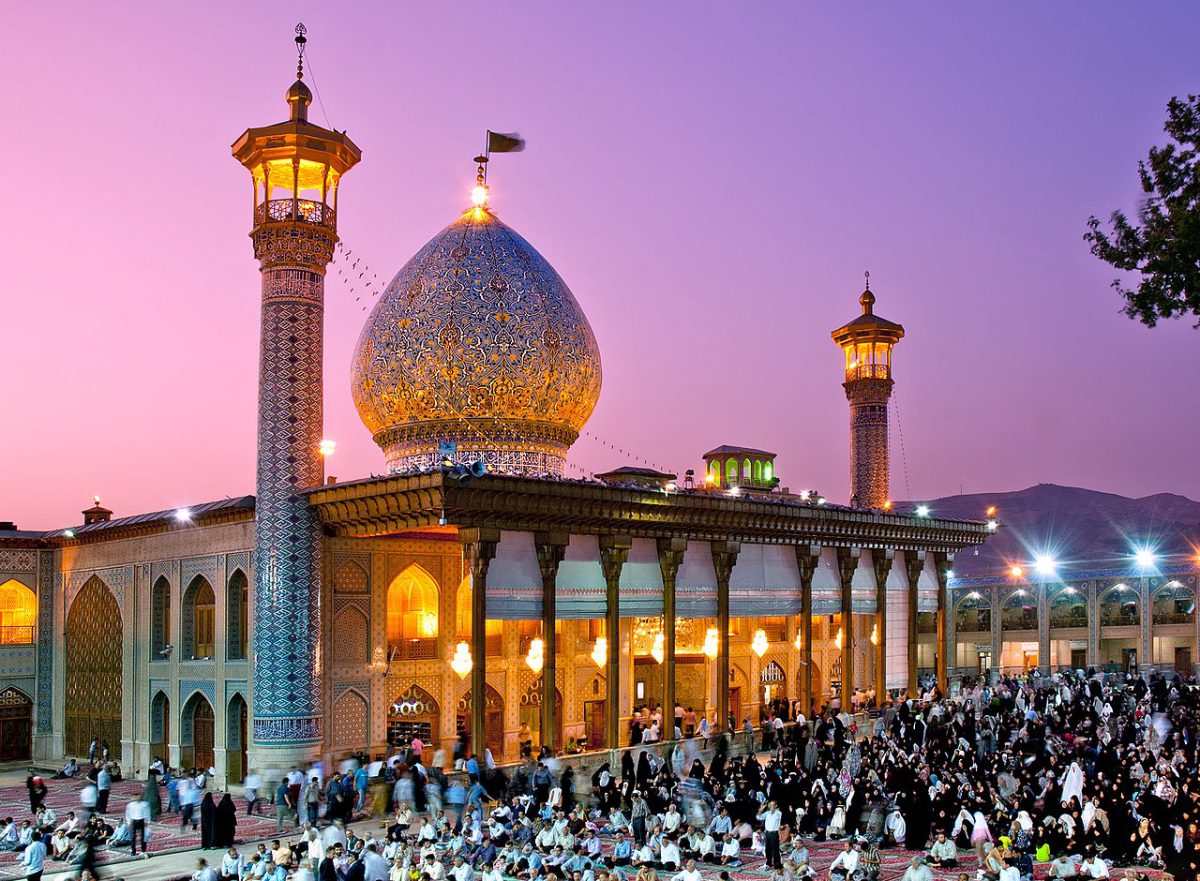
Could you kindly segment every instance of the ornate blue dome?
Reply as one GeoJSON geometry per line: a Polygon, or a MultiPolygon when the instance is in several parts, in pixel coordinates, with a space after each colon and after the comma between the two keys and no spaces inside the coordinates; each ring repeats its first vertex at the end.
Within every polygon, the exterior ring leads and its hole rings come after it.
{"type": "Polygon", "coordinates": [[[569,288],[547,261],[524,239],[485,208],[471,209],[435,236],[397,273],[373,310],[359,338],[352,368],[352,394],[360,416],[385,454],[391,472],[434,464],[440,442],[454,442],[459,461],[483,460],[501,471],[561,474],[566,453],[595,407],[601,387],[601,358],[592,329],[569,288]]]}

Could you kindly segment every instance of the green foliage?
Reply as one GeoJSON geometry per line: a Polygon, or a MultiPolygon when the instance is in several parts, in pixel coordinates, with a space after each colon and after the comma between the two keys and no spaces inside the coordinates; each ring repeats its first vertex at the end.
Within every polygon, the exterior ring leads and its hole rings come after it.
{"type": "Polygon", "coordinates": [[[1106,232],[1094,215],[1088,221],[1089,230],[1084,237],[1094,255],[1119,270],[1138,273],[1137,287],[1131,289],[1119,278],[1111,284],[1125,300],[1124,313],[1153,328],[1160,318],[1173,318],[1188,314],[1200,318],[1200,124],[1200,96],[1190,95],[1186,101],[1175,97],[1168,103],[1165,131],[1172,141],[1164,147],[1151,147],[1148,158],[1139,162],[1139,175],[1145,196],[1137,212],[1137,223],[1132,222],[1121,210],[1111,214],[1111,231],[1106,232]]]}

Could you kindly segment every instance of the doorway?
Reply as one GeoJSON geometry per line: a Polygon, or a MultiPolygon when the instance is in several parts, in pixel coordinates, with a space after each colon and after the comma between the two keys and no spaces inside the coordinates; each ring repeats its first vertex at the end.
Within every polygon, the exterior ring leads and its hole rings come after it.
{"type": "Polygon", "coordinates": [[[605,738],[606,700],[601,700],[585,702],[584,707],[584,729],[586,741],[585,748],[589,750],[602,749],[605,745],[605,738]]]}
{"type": "Polygon", "coordinates": [[[1137,649],[1133,648],[1121,648],[1122,669],[1126,672],[1136,672],[1138,664],[1137,653],[1137,649]]]}
{"type": "Polygon", "coordinates": [[[1072,648],[1070,661],[1072,669],[1085,669],[1087,665],[1087,653],[1086,648],[1072,648]]]}
{"type": "Polygon", "coordinates": [[[992,658],[992,653],[989,648],[988,650],[978,650],[978,673],[981,677],[987,674],[991,671],[993,665],[992,658]]]}
{"type": "Polygon", "coordinates": [[[1023,668],[1026,673],[1038,667],[1039,663],[1039,653],[1035,650],[1025,650],[1023,653],[1023,668]]]}
{"type": "Polygon", "coordinates": [[[0,761],[27,760],[31,757],[32,733],[32,713],[33,705],[31,699],[19,690],[9,687],[0,694],[0,761]]]}
{"type": "Polygon", "coordinates": [[[1190,673],[1192,670],[1192,651],[1190,647],[1176,647],[1174,653],[1174,669],[1176,673],[1190,673]]]}

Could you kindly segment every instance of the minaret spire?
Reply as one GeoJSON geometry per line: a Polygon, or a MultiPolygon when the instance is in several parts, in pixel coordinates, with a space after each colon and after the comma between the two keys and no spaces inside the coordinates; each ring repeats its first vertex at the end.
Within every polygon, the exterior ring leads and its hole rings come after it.
{"type": "Polygon", "coordinates": [[[313,96],[302,80],[306,38],[303,24],[296,26],[297,78],[285,95],[292,111],[288,121],[245,131],[232,147],[233,156],[251,172],[254,201],[251,236],[261,272],[261,323],[258,402],[254,574],[254,671],[251,768],[303,767],[317,754],[324,739],[320,645],[320,609],[321,535],[316,515],[300,492],[323,483],[322,432],[324,275],[337,243],[338,194],[341,177],[360,161],[360,149],[344,134],[309,123],[306,112],[313,96]]]}
{"type": "Polygon", "coordinates": [[[843,349],[845,356],[845,380],[843,386],[851,407],[851,506],[881,510],[887,504],[889,489],[888,404],[894,384],[891,373],[892,348],[904,335],[904,328],[873,313],[876,296],[871,290],[869,272],[865,272],[865,288],[859,299],[862,309],[861,315],[832,333],[833,341],[843,349]]]}

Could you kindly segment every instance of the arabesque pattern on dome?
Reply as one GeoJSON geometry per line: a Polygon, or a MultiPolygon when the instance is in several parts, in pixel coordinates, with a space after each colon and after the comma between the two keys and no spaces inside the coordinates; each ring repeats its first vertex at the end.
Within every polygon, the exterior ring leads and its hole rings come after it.
{"type": "Polygon", "coordinates": [[[434,465],[439,442],[456,442],[460,461],[482,458],[498,470],[561,474],[565,455],[596,405],[601,387],[601,360],[589,322],[563,279],[527,241],[485,209],[472,209],[433,238],[395,275],[360,335],[353,364],[352,393],[361,417],[384,452],[391,472],[434,465]]]}

